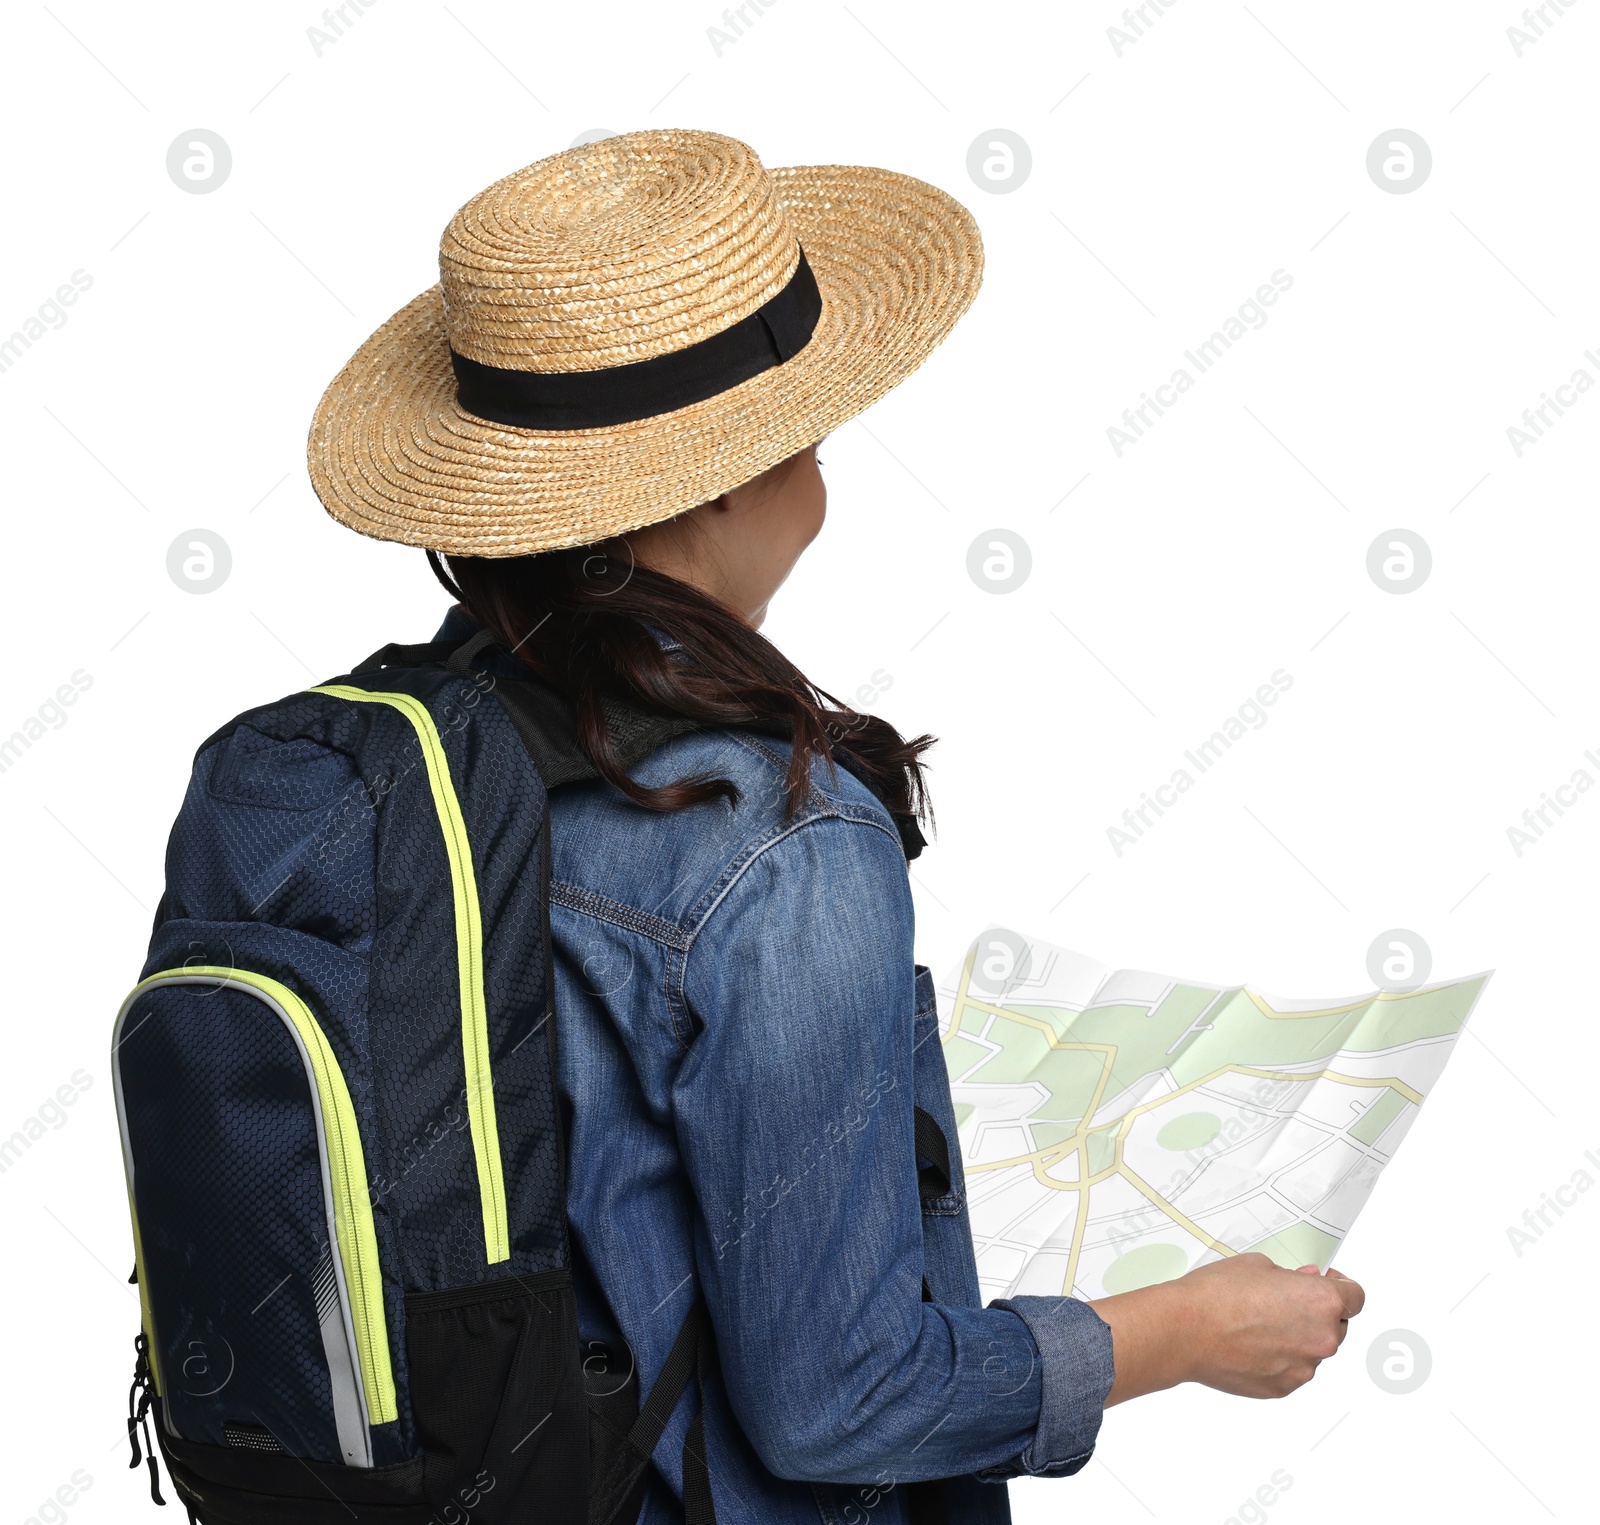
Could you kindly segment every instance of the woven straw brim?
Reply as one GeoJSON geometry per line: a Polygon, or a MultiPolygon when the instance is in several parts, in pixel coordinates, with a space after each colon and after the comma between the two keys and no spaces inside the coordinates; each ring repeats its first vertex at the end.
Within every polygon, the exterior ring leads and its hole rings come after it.
{"type": "Polygon", "coordinates": [[[365,535],[465,556],[505,557],[585,544],[667,519],[737,486],[820,438],[876,401],[921,364],[970,305],[982,280],[982,243],[971,214],[953,198],[919,180],[882,169],[812,165],[770,171],[779,196],[817,278],[824,305],[810,343],[789,361],[696,405],[636,422],[580,431],[539,431],[485,423],[458,408],[439,286],[422,293],[371,336],[328,388],[315,414],[308,444],[310,479],[330,515],[365,535]]]}

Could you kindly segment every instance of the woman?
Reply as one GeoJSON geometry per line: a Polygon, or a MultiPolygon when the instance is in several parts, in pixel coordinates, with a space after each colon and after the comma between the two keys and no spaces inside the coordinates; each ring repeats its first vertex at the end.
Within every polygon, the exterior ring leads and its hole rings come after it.
{"type": "MultiPolygon", "coordinates": [[[[970,303],[981,277],[981,245],[969,214],[934,188],[886,171],[832,167],[766,171],[746,145],[713,134],[647,131],[568,151],[492,186],[460,211],[441,242],[441,283],[381,328],[328,390],[311,431],[311,475],[330,513],[363,533],[425,547],[456,601],[439,639],[495,638],[486,671],[536,677],[571,702],[578,741],[599,778],[552,791],[552,885],[561,1095],[570,1115],[568,1201],[582,1335],[598,1349],[630,1351],[647,1391],[695,1297],[708,1308],[717,1352],[704,1380],[704,1453],[719,1521],[1006,1519],[1004,1478],[1075,1473],[1090,1457],[1104,1407],[1187,1380],[1258,1398],[1293,1391],[1337,1348],[1363,1294],[1350,1279],[1240,1254],[1159,1286],[1094,1301],[1024,1296],[982,1307],[965,1212],[953,1117],[928,972],[914,965],[906,858],[921,850],[926,746],[830,700],[758,633],[770,601],[824,522],[825,494],[814,445],[918,366],[970,303]],[[640,716],[674,720],[663,743],[624,767],[623,730],[640,716]]],[[[656,1454],[642,1519],[684,1519],[681,1445],[695,1406],[683,1403],[656,1454]]]]}

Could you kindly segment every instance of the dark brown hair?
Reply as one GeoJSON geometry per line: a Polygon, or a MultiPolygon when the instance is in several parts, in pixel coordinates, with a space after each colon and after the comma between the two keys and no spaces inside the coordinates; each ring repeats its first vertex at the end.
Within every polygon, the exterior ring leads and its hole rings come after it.
{"type": "Polygon", "coordinates": [[[804,802],[813,754],[856,775],[901,821],[931,820],[920,755],[934,742],[926,733],[907,741],[883,718],[856,712],[810,682],[776,647],[733,611],[679,580],[635,564],[624,538],[573,549],[512,558],[447,558],[429,552],[435,573],[471,614],[540,679],[574,705],[581,746],[599,773],[639,807],[668,812],[717,797],[738,799],[732,781],[699,774],[650,788],[631,779],[619,758],[601,700],[611,698],[658,715],[683,717],[709,727],[747,727],[787,736],[794,743],[786,780],[788,816],[804,802]]]}

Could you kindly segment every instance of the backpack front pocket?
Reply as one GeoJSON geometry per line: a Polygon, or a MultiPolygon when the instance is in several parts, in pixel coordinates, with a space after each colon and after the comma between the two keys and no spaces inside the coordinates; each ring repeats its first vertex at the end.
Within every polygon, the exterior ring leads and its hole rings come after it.
{"type": "Polygon", "coordinates": [[[335,1055],[307,1003],[279,981],[238,969],[191,967],[157,973],[138,985],[119,1012],[113,1043],[113,1071],[151,1370],[168,1432],[187,1441],[358,1467],[373,1466],[372,1428],[396,1421],[397,1407],[368,1177],[355,1108],[335,1055]]]}

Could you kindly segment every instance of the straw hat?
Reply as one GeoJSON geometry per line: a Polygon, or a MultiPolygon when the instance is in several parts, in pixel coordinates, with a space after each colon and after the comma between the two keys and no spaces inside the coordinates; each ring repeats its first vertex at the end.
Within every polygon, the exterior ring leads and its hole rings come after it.
{"type": "Polygon", "coordinates": [[[946,193],[908,176],[873,168],[822,165],[766,170],[746,143],[706,131],[652,130],[612,137],[548,157],[488,187],[459,210],[440,239],[440,279],[369,337],[324,393],[311,426],[307,455],[313,487],[333,517],[366,535],[461,555],[503,557],[584,544],[671,517],[742,483],[818,439],[881,397],[925,360],[973,300],[982,276],[982,243],[972,216],[946,193]]]}

